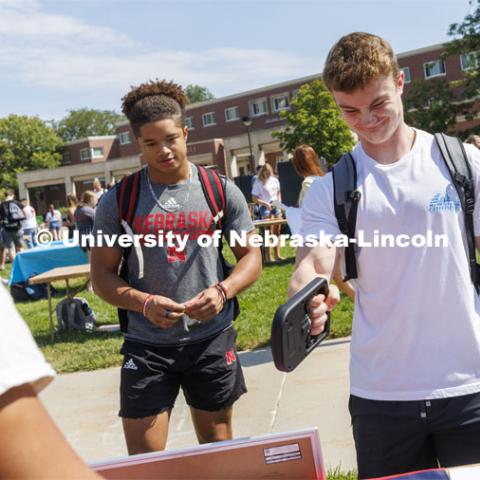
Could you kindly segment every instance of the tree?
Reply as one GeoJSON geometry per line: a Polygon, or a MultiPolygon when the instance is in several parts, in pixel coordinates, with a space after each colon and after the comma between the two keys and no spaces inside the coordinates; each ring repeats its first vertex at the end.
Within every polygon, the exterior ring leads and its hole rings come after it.
{"type": "Polygon", "coordinates": [[[207,88],[199,85],[190,84],[185,87],[184,91],[189,100],[190,104],[201,102],[208,100],[214,99],[215,97],[207,88]]]}
{"type": "Polygon", "coordinates": [[[99,110],[83,108],[78,110],[70,110],[68,115],[58,122],[55,127],[58,134],[66,142],[92,136],[114,135],[116,131],[116,124],[120,121],[125,120],[124,116],[113,111],[107,110],[99,110]]]}
{"type": "MultiPolygon", "coordinates": [[[[463,70],[464,78],[457,87],[461,87],[461,92],[462,100],[467,99],[471,99],[470,103],[464,104],[463,113],[468,121],[473,119],[477,110],[475,103],[479,96],[480,90],[480,0],[475,1],[470,0],[468,4],[477,6],[472,13],[466,15],[462,23],[452,23],[449,28],[448,35],[453,38],[446,46],[444,58],[456,54],[467,54],[464,58],[469,64],[467,69],[463,70]]],[[[470,133],[467,130],[466,134],[470,133]]]]}
{"type": "Polygon", "coordinates": [[[440,79],[432,79],[427,82],[421,81],[414,81],[411,86],[409,91],[405,98],[405,117],[406,123],[420,129],[432,132],[448,132],[449,130],[453,132],[457,116],[464,111],[465,106],[456,101],[456,94],[447,81],[440,79]]]}
{"type": "Polygon", "coordinates": [[[44,168],[54,168],[60,164],[61,157],[59,150],[63,143],[61,138],[56,134],[54,130],[38,117],[32,117],[12,115],[5,118],[0,119],[0,186],[4,189],[8,187],[17,188],[16,174],[23,171],[34,170],[44,168]]]}
{"type": "Polygon", "coordinates": [[[298,145],[305,143],[310,145],[316,152],[319,157],[324,157],[328,163],[332,164],[344,153],[351,150],[355,143],[353,135],[343,120],[332,96],[321,80],[317,80],[302,86],[297,97],[291,101],[291,108],[280,113],[281,118],[286,119],[287,125],[285,131],[274,132],[273,136],[281,140],[281,147],[291,153],[298,145]]]}

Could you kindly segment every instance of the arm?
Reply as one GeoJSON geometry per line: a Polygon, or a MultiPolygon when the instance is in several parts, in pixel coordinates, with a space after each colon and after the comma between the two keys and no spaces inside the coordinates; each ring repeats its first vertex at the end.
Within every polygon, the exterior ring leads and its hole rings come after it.
{"type": "Polygon", "coordinates": [[[78,456],[68,444],[63,436],[50,417],[30,385],[25,384],[21,386],[12,388],[0,396],[0,443],[2,447],[0,451],[0,478],[41,478],[101,479],[78,456]]]}
{"type": "MultiPolygon", "coordinates": [[[[247,244],[245,247],[238,245],[233,246],[232,250],[236,258],[237,262],[232,272],[226,279],[221,282],[227,292],[227,299],[232,298],[253,284],[260,277],[262,270],[262,265],[260,248],[251,246],[249,240],[255,232],[254,230],[247,235],[247,244]]],[[[207,320],[215,316],[222,310],[224,305],[219,293],[218,289],[212,286],[205,290],[189,301],[185,303],[186,309],[186,313],[192,318],[199,320],[207,320]]]]}
{"type": "MultiPolygon", "coordinates": [[[[300,247],[297,251],[295,270],[289,284],[288,291],[289,298],[292,296],[311,281],[315,277],[322,276],[329,280],[335,265],[336,249],[321,246],[311,247],[300,247]]],[[[322,332],[327,318],[326,313],[334,307],[339,302],[339,292],[337,286],[329,285],[329,296],[325,299],[323,295],[318,295],[312,298],[309,304],[310,314],[310,318],[312,321],[312,334],[316,335],[322,332]]]]}
{"type": "Polygon", "coordinates": [[[252,194],[252,199],[256,204],[266,206],[264,207],[271,208],[271,204],[265,201],[260,199],[259,197],[252,194]]]}
{"type": "Polygon", "coordinates": [[[338,254],[332,276],[335,283],[338,287],[340,291],[347,295],[354,302],[355,294],[355,289],[349,281],[344,281],[341,273],[340,264],[339,265],[340,258],[338,254]]]}
{"type": "MultiPolygon", "coordinates": [[[[142,312],[144,303],[150,292],[142,292],[132,287],[117,275],[122,256],[122,251],[116,248],[104,247],[92,247],[91,264],[91,274],[92,286],[99,297],[114,306],[133,311],[142,312]]],[[[175,302],[168,298],[158,295],[154,295],[148,303],[146,311],[146,317],[154,324],[162,328],[167,328],[172,326],[183,314],[185,310],[184,306],[175,302]]]]}

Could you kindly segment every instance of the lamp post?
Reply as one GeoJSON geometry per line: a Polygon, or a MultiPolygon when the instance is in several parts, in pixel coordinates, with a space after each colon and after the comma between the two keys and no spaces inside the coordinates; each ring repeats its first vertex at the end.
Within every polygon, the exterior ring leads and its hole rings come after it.
{"type": "Polygon", "coordinates": [[[250,132],[250,127],[252,124],[252,119],[248,116],[244,116],[243,118],[242,116],[242,121],[247,130],[248,141],[249,145],[249,156],[250,168],[253,173],[255,173],[255,161],[252,148],[250,132]]]}

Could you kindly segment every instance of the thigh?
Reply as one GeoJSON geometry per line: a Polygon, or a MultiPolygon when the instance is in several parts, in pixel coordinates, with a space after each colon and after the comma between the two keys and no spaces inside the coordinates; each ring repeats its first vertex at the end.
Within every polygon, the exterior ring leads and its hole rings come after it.
{"type": "Polygon", "coordinates": [[[235,344],[236,336],[235,330],[232,326],[215,337],[197,346],[192,346],[188,353],[194,356],[190,367],[183,372],[182,385],[186,400],[189,406],[197,410],[203,410],[213,412],[225,409],[230,406],[246,391],[246,387],[240,362],[238,358],[235,344]]]}
{"type": "Polygon", "coordinates": [[[440,465],[444,467],[451,467],[476,463],[480,463],[480,394],[476,394],[431,401],[432,416],[434,421],[433,437],[436,452],[440,465]]]}
{"type": "Polygon", "coordinates": [[[208,443],[233,439],[232,424],[232,415],[233,407],[229,406],[224,409],[215,411],[208,411],[191,408],[192,418],[196,433],[199,443],[208,443]]]}
{"type": "Polygon", "coordinates": [[[168,430],[170,409],[157,415],[141,418],[122,418],[123,429],[129,455],[157,451],[165,449],[168,435],[168,430]]]}
{"type": "Polygon", "coordinates": [[[135,342],[126,341],[123,346],[121,352],[124,356],[121,371],[120,396],[120,409],[119,416],[126,418],[141,418],[152,417],[172,409],[179,391],[180,383],[180,375],[172,369],[175,355],[172,348],[172,353],[161,354],[160,350],[135,342]]]}
{"type": "Polygon", "coordinates": [[[411,471],[432,468],[437,466],[432,440],[425,426],[425,422],[419,415],[414,402],[388,402],[367,400],[351,396],[349,406],[352,419],[353,434],[357,456],[358,472],[359,478],[370,478],[398,474],[411,471]]]}

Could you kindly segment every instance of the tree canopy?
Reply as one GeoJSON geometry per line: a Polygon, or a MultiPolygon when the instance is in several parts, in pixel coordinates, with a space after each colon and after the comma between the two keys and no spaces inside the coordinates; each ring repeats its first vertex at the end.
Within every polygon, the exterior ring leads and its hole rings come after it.
{"type": "Polygon", "coordinates": [[[193,84],[190,84],[185,87],[184,91],[189,100],[190,104],[196,103],[208,100],[214,99],[215,97],[207,88],[202,86],[193,84]]]}
{"type": "Polygon", "coordinates": [[[54,168],[60,164],[61,157],[59,150],[63,143],[62,139],[44,121],[37,117],[11,115],[5,118],[0,119],[0,185],[2,189],[9,187],[17,188],[18,183],[15,175],[19,172],[44,168],[54,168]]]}
{"type": "Polygon", "coordinates": [[[308,84],[303,85],[300,89],[297,97],[291,101],[291,108],[280,113],[281,118],[287,119],[286,130],[273,133],[276,138],[280,139],[282,148],[290,152],[294,150],[300,144],[308,144],[314,149],[319,157],[323,157],[328,163],[333,164],[342,154],[351,150],[355,143],[354,138],[349,128],[343,120],[332,96],[321,80],[316,80],[308,84]]]}
{"type": "Polygon", "coordinates": [[[125,120],[124,116],[113,111],[109,110],[100,110],[84,108],[76,110],[70,110],[67,116],[54,125],[59,136],[66,142],[92,136],[114,135],[116,132],[116,124],[120,121],[125,120]]]}

